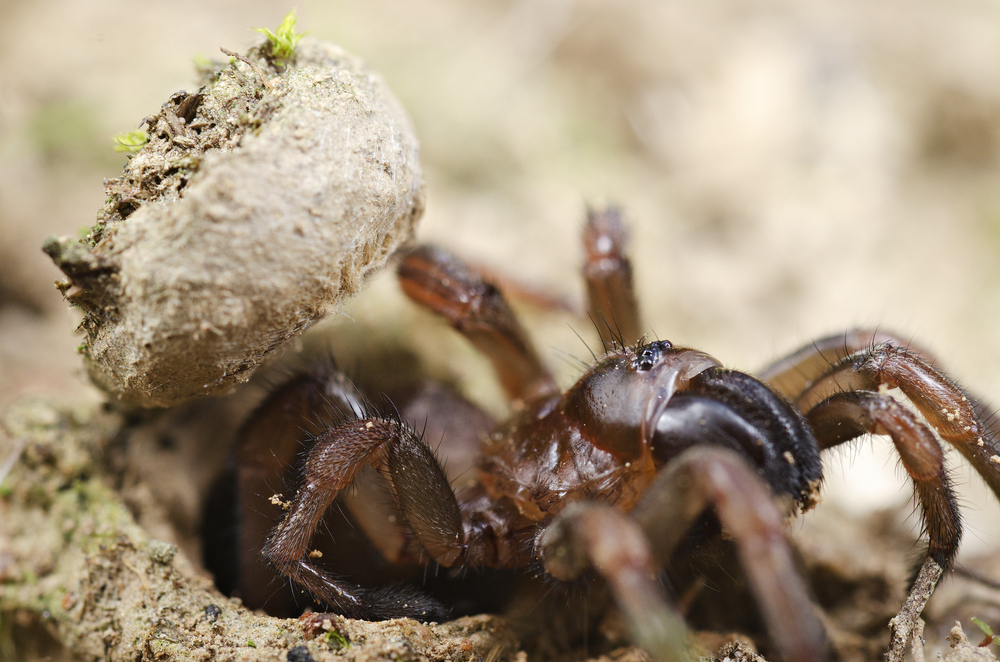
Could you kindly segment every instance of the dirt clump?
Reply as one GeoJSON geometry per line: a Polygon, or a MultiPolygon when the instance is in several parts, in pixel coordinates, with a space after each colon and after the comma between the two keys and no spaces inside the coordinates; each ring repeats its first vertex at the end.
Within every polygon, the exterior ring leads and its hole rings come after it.
{"type": "Polygon", "coordinates": [[[157,113],[143,120],[149,140],[132,156],[122,176],[106,183],[107,201],[85,240],[49,237],[43,248],[68,278],[58,285],[68,301],[84,310],[82,354],[93,381],[131,406],[168,406],[193,396],[222,391],[246,380],[260,362],[277,347],[341,305],[360,288],[366,276],[383,265],[395,248],[410,238],[425,203],[416,139],[407,115],[380,78],[339,47],[306,38],[287,63],[273,60],[262,45],[210,74],[196,93],[176,92],[157,113]]]}

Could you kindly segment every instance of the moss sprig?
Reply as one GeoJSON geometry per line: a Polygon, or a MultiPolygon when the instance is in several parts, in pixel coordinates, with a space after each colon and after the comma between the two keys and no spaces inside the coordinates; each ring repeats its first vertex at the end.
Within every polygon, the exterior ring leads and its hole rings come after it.
{"type": "Polygon", "coordinates": [[[297,18],[296,12],[294,9],[285,16],[275,32],[267,28],[254,28],[254,30],[266,36],[271,45],[271,57],[279,61],[290,59],[294,54],[297,44],[306,33],[295,33],[297,18]]]}
{"type": "Polygon", "coordinates": [[[114,152],[127,153],[137,153],[149,140],[147,135],[143,130],[126,131],[113,137],[115,143],[114,148],[114,152]]]}
{"type": "Polygon", "coordinates": [[[975,617],[971,617],[973,622],[987,637],[978,646],[983,647],[993,644],[1000,644],[1000,635],[994,635],[991,627],[981,620],[975,617]]]}

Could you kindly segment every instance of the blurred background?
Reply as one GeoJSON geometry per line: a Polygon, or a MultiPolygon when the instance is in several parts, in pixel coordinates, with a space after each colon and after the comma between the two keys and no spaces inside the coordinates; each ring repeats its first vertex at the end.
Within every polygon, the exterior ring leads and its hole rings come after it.
{"type": "MultiPolygon", "coordinates": [[[[709,352],[729,366],[752,371],[817,337],[859,325],[894,331],[931,349],[963,384],[992,403],[1000,401],[1000,6],[986,0],[843,2],[661,0],[368,0],[298,2],[299,30],[339,43],[379,70],[410,112],[420,139],[429,200],[418,238],[445,245],[494,271],[574,301],[581,301],[579,234],[586,204],[619,203],[630,223],[638,289],[650,333],[709,352]]],[[[102,180],[119,175],[125,156],[113,152],[113,135],[133,129],[175,91],[193,87],[195,58],[222,59],[219,46],[242,51],[260,38],[250,27],[276,27],[292,4],[257,1],[0,0],[0,408],[25,395],[77,396],[88,389],[75,351],[77,318],[51,285],[60,275],[39,249],[46,234],[74,234],[91,225],[104,197],[102,180]]],[[[829,461],[827,499],[854,513],[905,503],[910,495],[886,442],[876,439],[829,461]]],[[[566,384],[580,373],[568,356],[590,358],[577,333],[594,343],[588,321],[535,313],[531,325],[543,352],[566,384]]],[[[962,463],[952,458],[970,512],[964,555],[1000,547],[1000,510],[962,463]]],[[[392,306],[364,295],[332,328],[388,314],[392,306]]],[[[372,289],[392,289],[391,278],[382,278],[372,289]]]]}

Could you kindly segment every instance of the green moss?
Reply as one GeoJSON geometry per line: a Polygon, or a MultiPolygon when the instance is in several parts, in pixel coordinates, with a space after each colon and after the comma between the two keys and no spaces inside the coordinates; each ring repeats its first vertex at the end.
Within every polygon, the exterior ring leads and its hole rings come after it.
{"type": "Polygon", "coordinates": [[[267,28],[254,28],[255,31],[265,35],[271,44],[271,57],[279,61],[287,60],[293,57],[297,44],[306,33],[299,34],[295,32],[297,17],[294,9],[285,16],[275,32],[267,28]]]}
{"type": "Polygon", "coordinates": [[[346,648],[350,646],[350,643],[344,635],[337,631],[331,629],[326,633],[325,638],[327,644],[330,650],[338,650],[346,648]]]}
{"type": "Polygon", "coordinates": [[[139,151],[149,140],[147,134],[141,130],[135,130],[118,134],[113,138],[115,142],[114,151],[122,153],[134,153],[139,151]]]}

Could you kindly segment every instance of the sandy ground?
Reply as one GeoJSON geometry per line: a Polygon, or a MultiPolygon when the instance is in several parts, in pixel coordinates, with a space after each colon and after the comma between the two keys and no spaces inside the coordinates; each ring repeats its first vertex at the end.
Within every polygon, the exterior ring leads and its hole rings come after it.
{"type": "MultiPolygon", "coordinates": [[[[651,333],[710,352],[729,366],[752,370],[820,335],[857,325],[875,326],[913,337],[937,353],[957,378],[988,401],[1000,402],[1000,80],[1000,9],[988,2],[798,3],[780,0],[744,3],[568,0],[378,2],[299,2],[300,27],[358,53],[383,75],[412,114],[421,143],[429,199],[419,238],[441,243],[505,275],[580,300],[578,230],[586,203],[614,200],[623,206],[631,223],[639,292],[651,333]]],[[[38,248],[47,234],[74,234],[91,223],[104,198],[101,181],[119,174],[123,156],[113,153],[111,136],[133,127],[176,90],[191,87],[193,57],[220,57],[218,47],[243,48],[256,39],[249,27],[275,26],[289,7],[266,2],[3,2],[0,12],[0,407],[28,394],[77,396],[87,389],[75,352],[74,319],[50,284],[59,275],[38,248]]],[[[908,501],[886,443],[877,441],[831,459],[826,498],[855,513],[908,501]]],[[[979,482],[959,467],[969,521],[963,559],[1000,549],[1000,511],[979,482]]],[[[589,356],[575,332],[588,336],[587,322],[537,313],[531,320],[541,348],[566,384],[578,373],[564,355],[589,356]]],[[[351,326],[396,310],[392,282],[385,278],[331,327],[351,336],[351,326]]],[[[495,386],[474,384],[474,397],[501,411],[495,386]]],[[[468,374],[482,373],[482,364],[469,355],[468,374]]]]}

